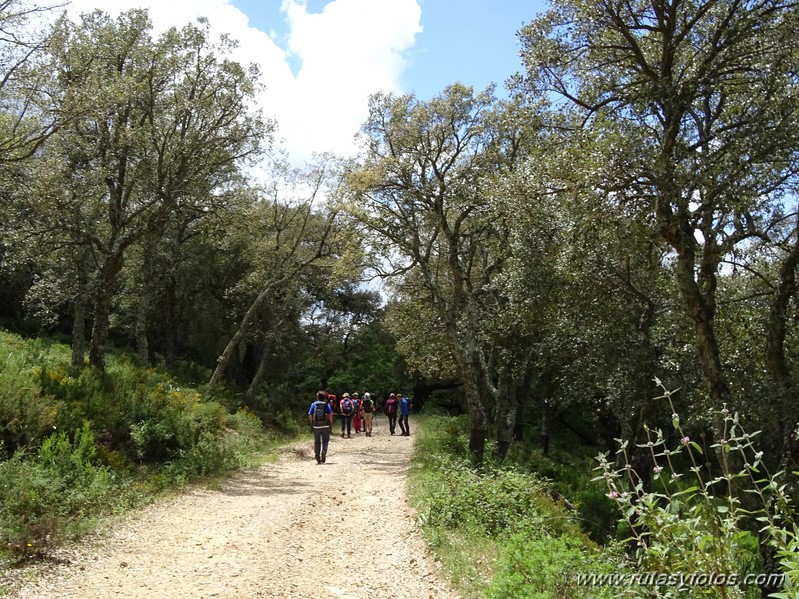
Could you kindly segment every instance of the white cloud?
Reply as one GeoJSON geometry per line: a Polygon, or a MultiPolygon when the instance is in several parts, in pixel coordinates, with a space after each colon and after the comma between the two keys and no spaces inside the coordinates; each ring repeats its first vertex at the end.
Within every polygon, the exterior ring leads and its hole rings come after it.
{"type": "Polygon", "coordinates": [[[415,43],[415,36],[421,32],[421,11],[417,0],[331,0],[321,13],[309,14],[305,0],[283,0],[281,11],[288,25],[287,48],[283,49],[265,32],[250,26],[246,15],[225,0],[72,0],[71,11],[75,14],[99,8],[113,15],[137,6],[149,9],[156,34],[172,26],[181,26],[201,16],[207,17],[215,34],[227,33],[240,42],[235,59],[245,64],[255,63],[260,66],[266,88],[259,101],[265,115],[276,118],[279,126],[278,137],[283,139],[293,162],[308,160],[312,153],[328,151],[347,156],[354,150],[353,136],[368,115],[367,97],[378,91],[401,91],[400,78],[407,65],[405,56],[415,43]],[[289,57],[301,66],[295,76],[289,65],[289,57]]]}

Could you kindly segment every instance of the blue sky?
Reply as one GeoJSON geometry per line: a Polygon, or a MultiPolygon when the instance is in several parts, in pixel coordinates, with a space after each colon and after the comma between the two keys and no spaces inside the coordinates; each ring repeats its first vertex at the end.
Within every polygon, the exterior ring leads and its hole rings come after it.
{"type": "MultiPolygon", "coordinates": [[[[419,0],[422,31],[416,35],[416,43],[407,53],[409,64],[401,79],[403,91],[415,93],[419,98],[428,99],[443,89],[446,85],[457,81],[482,89],[494,81],[500,92],[504,80],[518,70],[520,65],[516,34],[520,27],[534,18],[537,13],[545,8],[544,0],[419,0]]],[[[288,26],[278,0],[232,0],[233,4],[249,17],[250,24],[264,31],[274,31],[277,39],[284,39],[288,32],[288,26]]],[[[306,6],[309,13],[321,14],[332,0],[308,0],[306,6]]],[[[292,71],[296,73],[300,66],[299,60],[290,60],[292,71]]],[[[377,3],[384,0],[371,0],[377,3]]]]}
{"type": "Polygon", "coordinates": [[[257,102],[267,116],[277,119],[282,145],[296,164],[310,159],[312,153],[328,151],[347,156],[354,151],[353,137],[367,116],[368,96],[375,92],[414,93],[421,99],[428,99],[452,83],[461,82],[480,90],[494,81],[501,95],[505,79],[520,69],[516,31],[547,6],[543,0],[72,0],[70,10],[75,14],[99,8],[112,14],[135,7],[149,8],[156,33],[171,26],[180,26],[201,16],[209,18],[214,34],[228,33],[241,43],[234,58],[243,63],[255,62],[260,66],[265,90],[257,102]]]}
{"type": "Polygon", "coordinates": [[[500,92],[505,79],[520,69],[516,32],[525,24],[533,20],[537,12],[545,9],[543,0],[421,0],[423,32],[417,36],[417,45],[412,53],[413,61],[404,83],[421,98],[426,99],[439,92],[448,84],[458,81],[482,89],[492,82],[496,83],[500,92]]]}

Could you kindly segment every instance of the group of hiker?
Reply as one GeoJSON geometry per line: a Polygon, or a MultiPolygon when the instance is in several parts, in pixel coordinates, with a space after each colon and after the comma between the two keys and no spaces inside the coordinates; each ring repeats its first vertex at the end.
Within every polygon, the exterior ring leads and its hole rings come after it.
{"type": "MultiPolygon", "coordinates": [[[[366,437],[371,437],[373,429],[373,418],[378,409],[377,400],[368,392],[364,392],[363,397],[358,393],[344,393],[339,397],[320,390],[308,411],[308,419],[313,429],[314,437],[314,452],[317,464],[325,463],[330,437],[334,424],[334,416],[340,417],[341,437],[351,438],[353,428],[357,434],[363,431],[366,437]]],[[[395,435],[397,424],[401,428],[400,436],[410,436],[408,417],[410,412],[410,399],[398,393],[390,393],[381,408],[388,418],[390,435],[395,435]]]]}

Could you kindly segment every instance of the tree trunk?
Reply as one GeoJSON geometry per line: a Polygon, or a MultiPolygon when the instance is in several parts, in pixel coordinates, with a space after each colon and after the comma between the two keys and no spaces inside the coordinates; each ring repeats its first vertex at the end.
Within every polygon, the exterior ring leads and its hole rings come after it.
{"type": "MultiPolygon", "coordinates": [[[[680,124],[683,113],[681,107],[672,106],[664,124],[664,147],[657,163],[659,195],[656,208],[658,222],[662,238],[673,247],[677,255],[675,274],[676,285],[694,325],[696,348],[701,369],[704,376],[711,409],[720,410],[730,399],[730,393],[723,373],[718,344],[714,331],[716,275],[721,253],[714,245],[716,237],[712,231],[702,230],[705,241],[701,263],[697,272],[697,252],[698,244],[687,201],[682,196],[683,191],[677,186],[673,156],[680,132],[680,124]]],[[[714,426],[718,427],[719,422],[715,421],[714,426]]]]}
{"type": "Polygon", "coordinates": [[[87,304],[89,293],[89,270],[90,252],[85,248],[77,260],[75,265],[77,276],[78,291],[73,300],[73,314],[71,348],[72,352],[71,363],[75,366],[83,366],[86,352],[86,322],[87,304]]]}
{"type": "Polygon", "coordinates": [[[82,366],[84,361],[86,346],[85,334],[86,302],[86,297],[82,292],[77,294],[73,302],[73,317],[71,347],[72,351],[71,364],[75,366],[82,366]]]}
{"type": "Polygon", "coordinates": [[[550,449],[551,427],[551,420],[552,418],[550,402],[546,396],[542,394],[541,401],[541,425],[540,442],[543,455],[548,455],[550,449]]]}
{"type": "Polygon", "coordinates": [[[150,350],[148,336],[150,310],[155,296],[154,291],[154,255],[157,250],[158,243],[162,237],[163,226],[158,226],[144,236],[144,243],[140,276],[141,276],[135,327],[135,334],[139,366],[145,368],[151,366],[150,350]]]}
{"type": "Polygon", "coordinates": [[[516,395],[515,409],[516,409],[514,432],[514,441],[521,443],[524,441],[524,435],[525,429],[524,422],[525,412],[524,408],[528,400],[529,391],[524,391],[518,388],[516,395]]]}
{"type": "Polygon", "coordinates": [[[730,392],[724,375],[714,326],[715,312],[714,285],[709,285],[710,289],[703,293],[695,278],[695,264],[692,251],[684,252],[679,251],[676,270],[676,281],[688,311],[694,323],[696,345],[699,359],[712,409],[719,410],[730,401],[730,392]]]}
{"type": "Polygon", "coordinates": [[[460,371],[470,416],[470,430],[469,449],[475,463],[478,464],[482,462],[489,430],[489,421],[487,405],[482,384],[479,358],[467,349],[455,347],[453,352],[460,371]]]}
{"type": "Polygon", "coordinates": [[[497,457],[501,460],[505,458],[514,438],[514,432],[516,424],[517,406],[515,389],[512,383],[510,369],[505,366],[500,373],[497,398],[496,401],[496,417],[497,457]]]}
{"type": "Polygon", "coordinates": [[[788,255],[780,267],[779,276],[779,283],[770,308],[769,314],[766,349],[766,358],[767,368],[778,398],[780,418],[778,424],[780,431],[782,444],[781,469],[788,473],[795,470],[799,461],[799,450],[794,434],[799,418],[799,404],[794,396],[793,377],[785,353],[786,325],[789,305],[796,290],[796,270],[799,263],[799,239],[797,239],[788,255]]]}
{"type": "Polygon", "coordinates": [[[94,318],[89,355],[89,361],[90,365],[102,371],[105,371],[105,351],[109,333],[111,304],[113,299],[116,279],[124,263],[123,255],[121,251],[108,257],[104,263],[95,299],[94,318]]]}
{"type": "Polygon", "coordinates": [[[165,368],[170,372],[174,372],[177,360],[178,333],[177,328],[178,319],[176,314],[177,298],[176,283],[174,274],[170,272],[166,276],[165,282],[163,314],[164,322],[164,352],[165,368]]]}
{"type": "Polygon", "coordinates": [[[514,441],[519,442],[524,442],[525,422],[524,424],[525,407],[530,398],[530,390],[534,375],[534,368],[530,367],[526,369],[524,377],[521,383],[515,386],[515,407],[516,409],[514,431],[514,441]]]}
{"type": "Polygon", "coordinates": [[[554,392],[553,373],[549,371],[544,371],[540,377],[540,412],[541,416],[540,443],[543,455],[549,454],[550,444],[552,414],[551,405],[549,400],[554,392]]]}
{"type": "Polygon", "coordinates": [[[239,345],[248,333],[254,321],[258,311],[269,296],[274,286],[273,284],[268,284],[261,292],[253,302],[247,311],[238,329],[226,346],[222,354],[218,357],[216,368],[209,382],[208,389],[208,395],[213,394],[221,381],[226,369],[239,345]]]}
{"type": "Polygon", "coordinates": [[[488,413],[485,403],[479,393],[475,393],[469,389],[470,385],[465,388],[470,416],[470,433],[469,448],[475,463],[479,464],[483,461],[486,441],[488,437],[489,428],[488,413]]]}
{"type": "Polygon", "coordinates": [[[269,362],[270,350],[269,344],[265,342],[261,355],[257,369],[245,394],[245,398],[250,406],[255,398],[256,391],[264,377],[269,362]]]}
{"type": "Polygon", "coordinates": [[[151,366],[149,344],[147,334],[148,329],[147,324],[149,302],[145,298],[146,294],[142,293],[138,302],[135,330],[135,334],[139,366],[145,368],[151,366]]]}

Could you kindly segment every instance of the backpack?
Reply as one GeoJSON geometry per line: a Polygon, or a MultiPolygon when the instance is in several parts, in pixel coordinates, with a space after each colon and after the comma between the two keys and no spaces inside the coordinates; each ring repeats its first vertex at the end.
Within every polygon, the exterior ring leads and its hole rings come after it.
{"type": "Polygon", "coordinates": [[[364,399],[363,402],[363,411],[366,413],[372,413],[374,409],[372,400],[370,399],[364,399]]]}
{"type": "Polygon", "coordinates": [[[313,427],[327,426],[327,403],[323,401],[316,401],[314,404],[314,408],[312,417],[313,427]]]}
{"type": "Polygon", "coordinates": [[[342,413],[347,414],[349,414],[353,412],[353,404],[351,399],[349,398],[345,398],[341,403],[341,405],[342,413]]]}
{"type": "Polygon", "coordinates": [[[386,401],[385,408],[385,410],[387,414],[395,414],[397,411],[397,404],[395,398],[391,398],[386,401]]]}

